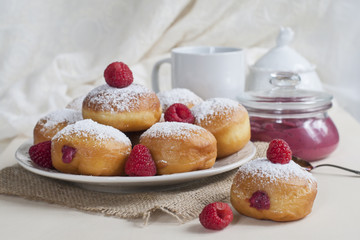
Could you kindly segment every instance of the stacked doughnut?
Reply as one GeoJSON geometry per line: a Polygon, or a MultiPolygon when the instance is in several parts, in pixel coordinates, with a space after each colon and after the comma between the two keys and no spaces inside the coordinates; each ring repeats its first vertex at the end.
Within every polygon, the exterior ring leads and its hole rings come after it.
{"type": "Polygon", "coordinates": [[[242,149],[250,140],[250,128],[249,117],[246,109],[239,103],[233,100],[222,98],[212,98],[214,99],[209,99],[197,105],[191,109],[195,119],[195,124],[200,126],[210,131],[215,137],[217,141],[217,157],[222,158],[230,155],[242,149]]]}
{"type": "Polygon", "coordinates": [[[150,151],[157,167],[158,174],[168,174],[186,172],[211,168],[215,164],[217,150],[215,137],[207,130],[198,126],[191,124],[179,122],[161,122],[154,125],[140,136],[140,144],[146,146],[150,151]]]}
{"type": "Polygon", "coordinates": [[[125,134],[112,127],[97,123],[89,119],[86,119],[75,123],[66,127],[60,131],[52,138],[51,155],[53,166],[58,170],[65,173],[90,175],[99,176],[105,176],[124,175],[124,170],[125,162],[131,151],[131,142],[125,135],[125,134]]]}
{"type": "Polygon", "coordinates": [[[65,127],[83,119],[81,112],[69,109],[61,109],[63,110],[58,110],[50,113],[39,119],[34,128],[33,132],[34,144],[36,144],[47,141],[51,140],[56,134],[58,132],[65,127]]]}
{"type": "Polygon", "coordinates": [[[159,121],[162,112],[159,100],[154,92],[139,84],[132,84],[126,87],[120,88],[112,87],[107,84],[104,84],[92,90],[85,98],[83,102],[82,112],[84,119],[88,118],[102,124],[112,126],[123,132],[131,132],[145,130],[152,126],[155,123],[159,121]]]}

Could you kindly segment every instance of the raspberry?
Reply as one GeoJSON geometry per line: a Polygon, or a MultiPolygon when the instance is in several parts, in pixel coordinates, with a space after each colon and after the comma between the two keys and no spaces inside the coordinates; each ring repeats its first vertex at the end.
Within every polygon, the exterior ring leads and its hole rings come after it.
{"type": "Polygon", "coordinates": [[[53,168],[52,162],[51,159],[51,141],[46,141],[37,144],[30,147],[29,152],[30,158],[33,162],[42,167],[50,169],[53,168]]]}
{"type": "Polygon", "coordinates": [[[219,202],[213,202],[215,203],[208,204],[202,211],[199,216],[200,223],[206,228],[209,229],[215,230],[219,230],[223,229],[228,226],[233,219],[233,213],[229,205],[225,203],[219,202]]]}
{"type": "Polygon", "coordinates": [[[288,144],[288,143],[281,139],[273,139],[269,144],[269,146],[267,150],[267,158],[273,163],[288,164],[292,157],[292,152],[288,144]]]}
{"type": "Polygon", "coordinates": [[[250,201],[250,207],[253,207],[259,210],[264,210],[262,209],[268,210],[270,207],[270,201],[269,197],[266,192],[261,191],[259,190],[252,194],[252,196],[249,201],[250,201]]]}
{"type": "Polygon", "coordinates": [[[125,174],[131,176],[152,176],[156,175],[157,171],[155,163],[152,158],[150,151],[146,146],[140,144],[136,144],[133,148],[126,162],[125,167],[125,174]]]}
{"type": "Polygon", "coordinates": [[[133,76],[131,71],[127,65],[121,62],[114,62],[107,66],[107,67],[104,72],[104,77],[106,82],[109,86],[119,88],[123,88],[129,86],[133,81],[133,76]]]}
{"type": "Polygon", "coordinates": [[[173,122],[177,122],[194,123],[195,119],[189,108],[185,105],[180,103],[174,103],[176,104],[172,104],[166,111],[164,116],[165,120],[166,121],[173,122]]]}
{"type": "Polygon", "coordinates": [[[64,145],[62,149],[62,160],[64,163],[68,163],[72,162],[73,159],[76,152],[76,149],[75,148],[64,145]]]}

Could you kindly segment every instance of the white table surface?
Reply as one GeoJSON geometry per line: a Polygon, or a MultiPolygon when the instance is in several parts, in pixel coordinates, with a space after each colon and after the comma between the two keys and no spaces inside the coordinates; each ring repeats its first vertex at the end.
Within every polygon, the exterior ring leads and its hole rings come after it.
{"type": "MultiPolygon", "coordinates": [[[[243,240],[248,239],[261,239],[265,240],[278,239],[360,239],[360,177],[340,170],[325,167],[314,170],[313,174],[318,179],[318,194],[314,204],[312,213],[305,218],[294,222],[280,223],[253,219],[234,212],[234,220],[228,227],[221,231],[212,231],[204,229],[196,219],[184,224],[179,224],[175,218],[162,214],[157,214],[151,217],[148,226],[144,227],[142,220],[126,220],[81,212],[77,210],[46,203],[27,200],[15,197],[0,195],[0,239],[54,240],[63,239],[149,239],[235,239],[243,240]]],[[[338,128],[340,135],[340,143],[336,151],[329,157],[320,163],[334,163],[360,170],[360,160],[358,152],[360,148],[360,124],[346,112],[337,106],[330,111],[331,116],[338,128]]],[[[26,138],[17,138],[10,143],[0,157],[0,169],[15,164],[14,151],[26,138]]]]}

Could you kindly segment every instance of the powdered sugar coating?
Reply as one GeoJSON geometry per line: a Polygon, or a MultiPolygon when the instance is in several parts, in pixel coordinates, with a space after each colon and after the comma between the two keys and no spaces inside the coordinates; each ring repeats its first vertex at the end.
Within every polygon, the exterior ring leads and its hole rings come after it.
{"type": "Polygon", "coordinates": [[[120,131],[110,126],[105,125],[97,123],[90,119],[86,119],[77,122],[64,128],[55,135],[52,140],[59,140],[65,136],[74,135],[78,137],[86,137],[84,138],[91,137],[96,139],[94,140],[100,143],[112,139],[119,142],[129,145],[131,145],[130,139],[126,135],[120,131]]]}
{"type": "Polygon", "coordinates": [[[138,109],[141,104],[141,100],[140,98],[153,93],[151,90],[142,85],[136,84],[132,84],[127,87],[121,88],[115,88],[105,84],[96,88],[89,92],[84,101],[86,107],[93,105],[97,108],[102,111],[115,112],[121,112],[130,111],[138,109]]]}
{"type": "Polygon", "coordinates": [[[194,134],[198,134],[203,132],[206,131],[204,128],[192,124],[179,122],[158,122],[142,134],[140,138],[146,137],[155,138],[159,138],[157,137],[164,138],[171,137],[177,139],[186,139],[184,140],[191,138],[194,134]]]}
{"type": "Polygon", "coordinates": [[[157,93],[157,95],[160,101],[162,107],[164,111],[173,104],[176,103],[181,103],[185,105],[186,105],[190,104],[195,105],[199,104],[204,101],[201,98],[191,91],[187,89],[183,88],[175,88],[168,91],[157,93]]]}
{"type": "Polygon", "coordinates": [[[41,119],[39,123],[43,125],[43,128],[40,129],[40,131],[45,131],[45,129],[51,129],[53,128],[60,123],[72,124],[78,121],[83,119],[82,114],[80,111],[76,111],[71,109],[62,109],[50,113],[41,119]]]}
{"type": "Polygon", "coordinates": [[[210,116],[217,115],[225,115],[232,111],[233,111],[240,108],[241,106],[239,103],[233,100],[225,98],[211,98],[193,107],[191,110],[196,120],[196,121],[200,121],[204,120],[210,116]]]}
{"type": "Polygon", "coordinates": [[[86,96],[84,95],[85,96],[81,96],[74,99],[70,102],[67,104],[66,108],[68,109],[72,109],[78,111],[82,111],[82,107],[83,101],[86,96]]]}
{"type": "Polygon", "coordinates": [[[238,171],[245,174],[250,174],[260,179],[263,178],[269,179],[270,183],[275,183],[280,180],[288,181],[295,176],[298,178],[308,180],[309,184],[317,181],[312,175],[312,174],[307,171],[291,160],[288,164],[275,164],[271,162],[266,158],[258,158],[247,163],[241,166],[238,171]]]}

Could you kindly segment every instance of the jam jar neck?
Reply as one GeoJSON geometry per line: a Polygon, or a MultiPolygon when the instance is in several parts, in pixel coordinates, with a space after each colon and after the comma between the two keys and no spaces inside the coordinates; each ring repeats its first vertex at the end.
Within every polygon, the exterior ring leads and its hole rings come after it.
{"type": "Polygon", "coordinates": [[[251,91],[245,93],[238,98],[239,102],[243,104],[247,109],[250,115],[253,115],[267,117],[273,117],[275,114],[277,118],[301,118],[312,117],[317,114],[325,112],[332,107],[332,95],[322,92],[300,89],[297,88],[301,80],[300,76],[298,74],[291,72],[278,72],[270,74],[270,80],[269,80],[273,87],[269,90],[259,91],[251,91]]]}
{"type": "Polygon", "coordinates": [[[304,113],[305,112],[299,113],[286,113],[282,112],[280,113],[272,112],[266,111],[268,112],[263,111],[259,111],[252,109],[248,109],[249,116],[252,117],[257,117],[269,119],[280,119],[278,120],[285,119],[301,119],[320,118],[327,118],[329,117],[327,111],[319,111],[304,113]]]}

